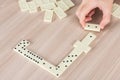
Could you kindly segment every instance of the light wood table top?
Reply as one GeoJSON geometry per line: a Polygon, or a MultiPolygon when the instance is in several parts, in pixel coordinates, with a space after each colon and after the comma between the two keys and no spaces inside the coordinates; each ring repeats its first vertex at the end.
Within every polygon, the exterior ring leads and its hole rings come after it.
{"type": "MultiPolygon", "coordinates": [[[[73,48],[72,44],[77,40],[81,40],[90,31],[84,31],[81,27],[76,16],[75,17],[75,12],[77,8],[81,1],[82,0],[73,0],[73,2],[77,5],[68,11],[67,10],[68,17],[67,17],[62,20],[60,20],[56,17],[55,17],[53,22],[51,23],[44,23],[43,21],[43,17],[44,13],[40,12],[34,14],[30,14],[26,12],[25,13],[20,11],[18,5],[17,0],[0,0],[0,80],[120,80],[120,27],[120,20],[114,17],[112,17],[112,21],[111,22],[104,30],[99,33],[94,33],[97,35],[97,39],[90,45],[94,48],[86,55],[82,54],[63,74],[60,78],[57,78],[52,75],[48,72],[28,60],[15,52],[12,49],[19,41],[25,39],[31,41],[32,44],[28,48],[35,52],[39,55],[43,57],[48,61],[55,65],[59,64],[64,57],[66,57],[73,48]]],[[[118,1],[120,4],[120,0],[118,1]]]]}

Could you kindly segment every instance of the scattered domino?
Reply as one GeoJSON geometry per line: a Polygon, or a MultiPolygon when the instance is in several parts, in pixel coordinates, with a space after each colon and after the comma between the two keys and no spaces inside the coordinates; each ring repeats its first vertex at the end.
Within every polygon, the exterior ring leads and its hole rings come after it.
{"type": "Polygon", "coordinates": [[[52,2],[44,4],[40,7],[44,10],[52,10],[57,6],[52,2]]]}
{"type": "Polygon", "coordinates": [[[68,15],[59,7],[55,7],[57,8],[54,8],[54,11],[59,18],[62,19],[68,15]]]}
{"type": "MultiPolygon", "coordinates": [[[[54,10],[54,13],[61,19],[65,18],[67,15],[65,12],[66,11],[75,5],[71,0],[32,0],[28,2],[25,0],[19,0],[19,4],[21,11],[29,11],[29,13],[34,13],[40,11],[37,9],[41,9],[41,11],[54,10]]],[[[49,22],[50,22],[53,21],[49,19],[49,22]]],[[[44,22],[48,22],[48,21],[44,20],[44,22]]],[[[46,18],[45,16],[44,18],[46,18]]]]}
{"type": "Polygon", "coordinates": [[[84,29],[87,30],[98,32],[100,32],[100,26],[97,24],[95,24],[87,23],[84,29]]]}
{"type": "Polygon", "coordinates": [[[112,15],[115,17],[119,18],[120,20],[120,15],[119,17],[120,13],[120,5],[116,4],[113,5],[112,15]]]}
{"type": "Polygon", "coordinates": [[[29,9],[29,7],[26,1],[27,0],[20,0],[18,1],[19,5],[19,6],[22,12],[23,11],[24,13],[24,11],[28,11],[29,9]]]}
{"type": "Polygon", "coordinates": [[[30,13],[34,13],[37,12],[37,7],[34,1],[30,1],[29,3],[28,1],[29,11],[30,13]]]}
{"type": "Polygon", "coordinates": [[[53,10],[47,10],[45,11],[44,22],[52,22],[53,12],[53,10]]]}
{"type": "Polygon", "coordinates": [[[58,1],[57,4],[60,8],[64,11],[68,10],[70,8],[62,1],[58,1]]]}
{"type": "Polygon", "coordinates": [[[114,12],[119,6],[120,8],[120,5],[119,5],[115,3],[113,5],[112,12],[114,12]]]}
{"type": "Polygon", "coordinates": [[[30,44],[30,42],[26,40],[22,40],[21,42],[17,44],[15,48],[13,50],[22,55],[23,56],[36,64],[49,72],[55,76],[58,77],[63,74],[64,71],[78,58],[82,53],[86,53],[87,54],[91,49],[91,47],[89,45],[93,42],[96,37],[97,36],[92,33],[90,33],[81,41],[76,41],[73,46],[74,46],[74,48],[70,53],[61,63],[56,66],[51,64],[52,63],[47,62],[46,60],[39,56],[35,53],[27,49],[27,46],[31,45],[30,44]]]}
{"type": "Polygon", "coordinates": [[[61,0],[70,8],[76,5],[70,0],[61,0]]]}
{"type": "Polygon", "coordinates": [[[43,3],[41,0],[40,0],[33,0],[38,8],[39,7],[44,4],[43,3]]]}

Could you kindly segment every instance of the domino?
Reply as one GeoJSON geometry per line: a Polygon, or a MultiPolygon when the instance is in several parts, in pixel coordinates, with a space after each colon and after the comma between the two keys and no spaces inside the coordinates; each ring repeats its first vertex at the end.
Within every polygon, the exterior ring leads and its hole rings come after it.
{"type": "Polygon", "coordinates": [[[21,42],[17,44],[15,48],[13,50],[15,51],[29,60],[33,62],[39,66],[46,70],[52,74],[57,77],[60,77],[69,66],[83,53],[87,53],[86,54],[91,50],[91,47],[89,45],[93,42],[96,37],[97,36],[92,33],[90,33],[81,41],[76,41],[73,46],[74,48],[66,58],[62,60],[62,62],[56,66],[51,64],[51,63],[48,62],[43,58],[37,55],[35,55],[37,54],[33,52],[27,49],[27,48],[30,44],[30,42],[26,40],[22,40],[21,42]]]}
{"type": "Polygon", "coordinates": [[[25,12],[23,11],[28,11],[29,9],[29,7],[26,1],[27,0],[19,0],[18,3],[21,10],[21,11],[25,12]]]}
{"type": "Polygon", "coordinates": [[[37,55],[35,55],[37,54],[25,48],[29,45],[30,45],[30,42],[29,42],[25,40],[24,40],[19,43],[18,44],[14,49],[14,51],[15,51],[23,56],[36,64],[44,69],[45,69],[49,72],[51,72],[54,76],[55,74],[53,73],[56,73],[55,70],[56,72],[55,68],[56,70],[55,66],[49,63],[41,57],[40,57],[37,55]],[[26,42],[27,42],[27,43],[26,44],[26,42]],[[23,46],[24,45],[26,46],[23,46]]]}
{"type": "Polygon", "coordinates": [[[89,44],[93,42],[96,37],[93,33],[89,33],[82,41],[83,42],[77,41],[75,42],[73,46],[74,46],[74,48],[70,53],[58,66],[60,66],[60,71],[62,71],[58,73],[61,74],[75,61],[82,53],[83,53],[87,54],[91,49],[91,47],[89,47],[89,44]],[[85,42],[88,43],[84,45],[85,40],[86,41],[88,41],[90,42],[85,42]],[[92,36],[92,37],[91,38],[91,36],[92,36]],[[91,41],[89,41],[89,40],[90,40],[91,41]]]}
{"type": "Polygon", "coordinates": [[[112,12],[113,12],[118,8],[120,7],[120,5],[119,5],[115,3],[113,5],[112,12]]]}
{"type": "Polygon", "coordinates": [[[37,7],[40,7],[42,4],[43,6],[43,4],[42,0],[33,0],[37,7]]]}
{"type": "Polygon", "coordinates": [[[91,31],[100,32],[100,26],[96,24],[87,23],[84,29],[87,30],[91,31]]]}
{"type": "Polygon", "coordinates": [[[48,1],[56,3],[58,1],[54,0],[50,0],[48,1]]]}
{"type": "Polygon", "coordinates": [[[113,16],[119,18],[120,20],[120,7],[118,7],[112,14],[113,16]]]}
{"type": "Polygon", "coordinates": [[[58,6],[64,11],[68,10],[70,8],[62,1],[58,1],[57,3],[57,7],[58,6]]]}
{"type": "Polygon", "coordinates": [[[53,12],[53,10],[47,10],[45,11],[44,22],[52,22],[53,12]]]}
{"type": "Polygon", "coordinates": [[[37,12],[37,7],[34,1],[29,1],[31,2],[28,2],[29,9],[29,13],[33,13],[37,12]]]}
{"type": "Polygon", "coordinates": [[[51,1],[49,0],[42,0],[43,4],[49,3],[51,1]]]}
{"type": "Polygon", "coordinates": [[[46,10],[53,10],[56,6],[52,1],[51,3],[43,4],[41,7],[41,9],[46,10]]]}
{"type": "Polygon", "coordinates": [[[70,0],[61,0],[70,8],[76,5],[70,0]]]}
{"type": "Polygon", "coordinates": [[[55,9],[54,7],[54,11],[59,18],[62,19],[66,17],[67,15],[60,7],[56,7],[55,9]]]}

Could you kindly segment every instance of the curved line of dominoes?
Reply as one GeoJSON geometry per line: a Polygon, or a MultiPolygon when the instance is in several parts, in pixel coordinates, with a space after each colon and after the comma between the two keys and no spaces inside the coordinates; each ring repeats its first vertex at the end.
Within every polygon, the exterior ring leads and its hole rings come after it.
{"type": "Polygon", "coordinates": [[[27,49],[27,46],[31,45],[30,44],[30,42],[26,40],[23,40],[19,43],[18,43],[14,49],[14,51],[15,51],[25,57],[31,61],[35,63],[46,70],[51,73],[55,76],[58,77],[72,64],[82,53],[86,53],[87,54],[91,49],[91,47],[89,46],[96,37],[97,36],[92,33],[90,33],[81,41],[76,41],[73,46],[74,46],[74,48],[65,59],[63,59],[61,63],[59,65],[55,66],[50,63],[43,58],[37,55],[35,55],[37,54],[27,49]]]}

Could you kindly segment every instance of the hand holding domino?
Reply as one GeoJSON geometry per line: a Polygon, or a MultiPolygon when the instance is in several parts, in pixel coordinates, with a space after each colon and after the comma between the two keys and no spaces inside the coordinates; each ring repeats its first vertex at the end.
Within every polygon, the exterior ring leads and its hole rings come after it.
{"type": "Polygon", "coordinates": [[[111,16],[111,12],[113,1],[114,0],[107,0],[109,1],[103,0],[92,0],[92,4],[91,2],[88,1],[90,0],[83,0],[85,1],[82,0],[82,2],[77,11],[76,14],[79,20],[80,24],[84,27],[87,22],[92,20],[92,17],[95,13],[95,8],[99,8],[103,13],[103,17],[99,25],[101,29],[105,29],[103,28],[110,22],[111,16]]]}

